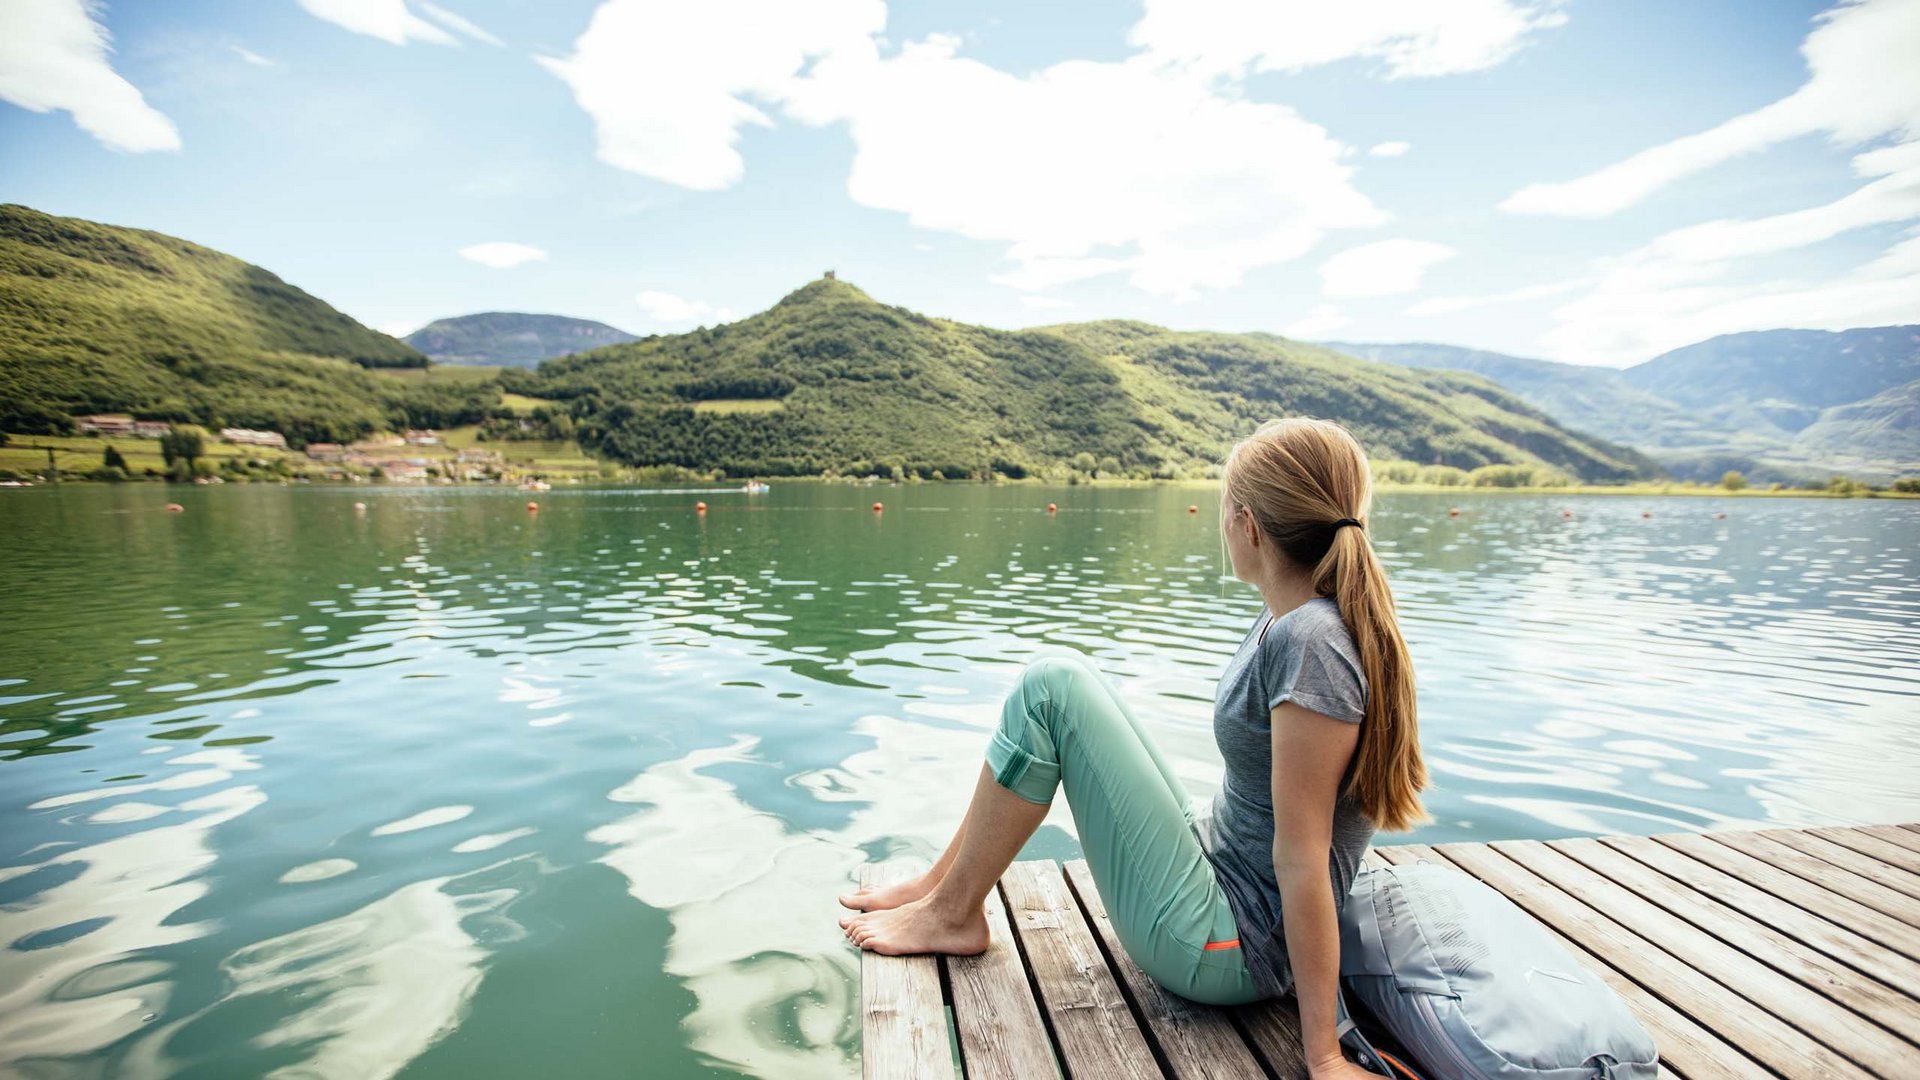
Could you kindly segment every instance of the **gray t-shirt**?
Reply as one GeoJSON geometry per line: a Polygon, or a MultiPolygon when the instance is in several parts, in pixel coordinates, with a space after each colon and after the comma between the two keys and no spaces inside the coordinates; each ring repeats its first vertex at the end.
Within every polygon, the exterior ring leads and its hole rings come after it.
{"type": "MultiPolygon", "coordinates": [[[[1293,986],[1272,852],[1275,832],[1272,780],[1271,709],[1287,701],[1345,722],[1362,722],[1368,694],[1358,652],[1334,600],[1320,596],[1273,620],[1266,605],[1221,676],[1215,703],[1214,730],[1225,765],[1224,782],[1209,811],[1196,818],[1196,830],[1234,911],[1245,961],[1258,986],[1268,995],[1281,996],[1293,986]]],[[[1330,882],[1337,910],[1342,907],[1376,828],[1353,799],[1342,793],[1335,804],[1328,862],[1330,882]]],[[[1340,782],[1343,790],[1354,766],[1351,760],[1340,782]]]]}

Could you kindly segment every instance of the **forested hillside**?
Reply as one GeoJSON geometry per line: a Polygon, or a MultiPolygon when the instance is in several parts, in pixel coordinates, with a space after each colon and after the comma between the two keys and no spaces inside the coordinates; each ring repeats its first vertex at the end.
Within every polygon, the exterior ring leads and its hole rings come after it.
{"type": "Polygon", "coordinates": [[[0,431],[58,431],[72,415],[117,411],[153,418],[279,430],[296,440],[347,439],[396,424],[448,422],[459,415],[476,418],[490,391],[425,383],[404,384],[369,369],[423,367],[428,359],[404,343],[368,328],[258,266],[164,234],[48,215],[19,205],[0,205],[0,431]]]}

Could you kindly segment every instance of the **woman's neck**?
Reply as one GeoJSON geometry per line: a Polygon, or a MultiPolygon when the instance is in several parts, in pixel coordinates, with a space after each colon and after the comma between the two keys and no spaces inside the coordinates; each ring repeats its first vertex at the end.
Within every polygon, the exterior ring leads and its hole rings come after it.
{"type": "Polygon", "coordinates": [[[1290,570],[1282,570],[1272,574],[1257,586],[1269,609],[1276,618],[1319,596],[1305,574],[1290,570]]]}

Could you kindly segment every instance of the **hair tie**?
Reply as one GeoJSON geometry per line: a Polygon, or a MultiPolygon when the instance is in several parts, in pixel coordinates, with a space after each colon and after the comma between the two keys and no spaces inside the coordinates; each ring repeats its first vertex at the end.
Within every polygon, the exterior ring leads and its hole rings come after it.
{"type": "Polygon", "coordinates": [[[1332,529],[1337,532],[1341,528],[1349,525],[1364,528],[1363,523],[1357,519],[1351,518],[1342,518],[1332,523],[1332,529]]]}

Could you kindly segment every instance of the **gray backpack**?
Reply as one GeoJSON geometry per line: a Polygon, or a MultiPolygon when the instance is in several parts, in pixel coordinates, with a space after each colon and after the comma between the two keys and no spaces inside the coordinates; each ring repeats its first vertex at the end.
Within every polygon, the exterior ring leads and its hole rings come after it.
{"type": "Polygon", "coordinates": [[[1424,860],[1360,871],[1342,911],[1339,1016],[1341,1040],[1365,1068],[1403,1080],[1424,1067],[1428,1080],[1655,1080],[1658,1058],[1652,1039],[1615,991],[1581,964],[1546,928],[1497,891],[1459,869],[1424,860]],[[1415,1060],[1410,1063],[1377,1048],[1348,1015],[1349,996],[1415,1060]]]}

